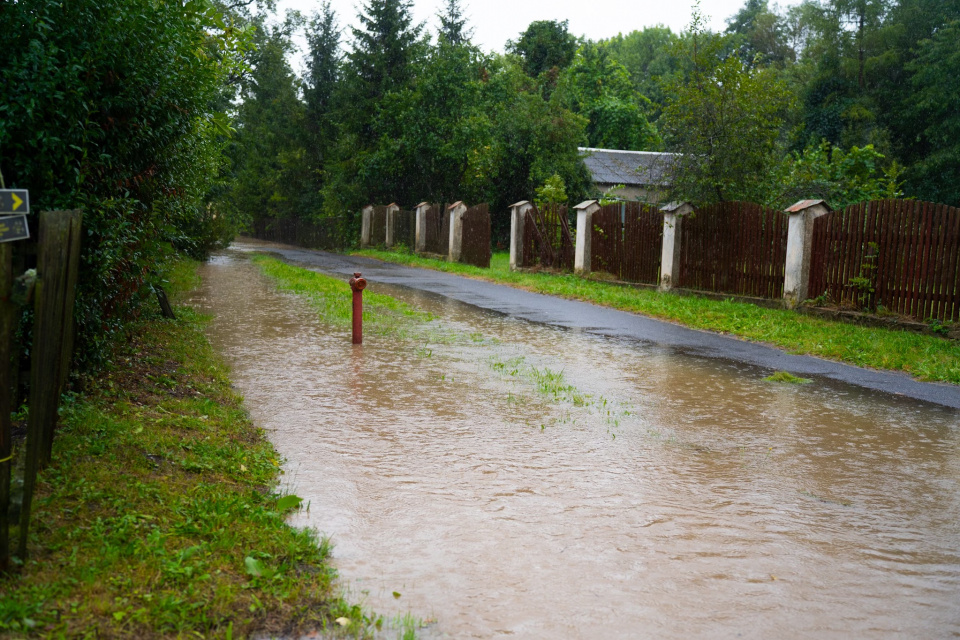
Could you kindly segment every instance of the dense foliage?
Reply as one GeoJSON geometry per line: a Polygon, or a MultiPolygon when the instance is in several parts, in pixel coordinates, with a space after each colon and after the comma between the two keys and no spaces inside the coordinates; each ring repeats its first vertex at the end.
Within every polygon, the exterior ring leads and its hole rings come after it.
{"type": "Polygon", "coordinates": [[[201,0],[174,3],[145,0],[22,0],[0,4],[0,24],[4,24],[4,45],[0,50],[0,167],[6,186],[30,189],[32,210],[83,208],[85,231],[77,312],[81,360],[89,363],[97,360],[100,345],[130,317],[146,287],[175,249],[201,256],[228,231],[206,201],[219,168],[221,144],[230,125],[219,108],[228,78],[239,70],[237,52],[246,44],[246,32],[231,25],[211,3],[201,0]]]}
{"type": "MultiPolygon", "coordinates": [[[[373,201],[411,207],[422,201],[488,201],[493,212],[495,241],[506,241],[508,204],[533,197],[548,179],[558,175],[571,201],[598,195],[579,157],[578,146],[682,152],[669,197],[703,202],[743,198],[782,207],[801,197],[825,197],[834,207],[868,197],[903,195],[957,204],[960,200],[960,146],[957,128],[960,0],[808,0],[780,11],[765,0],[747,0],[720,34],[705,29],[696,9],[690,27],[680,34],[658,25],[596,42],[575,38],[566,21],[536,21],[506,45],[507,54],[485,53],[470,43],[471,32],[460,0],[446,0],[435,31],[412,20],[409,0],[368,0],[361,5],[347,55],[329,3],[306,24],[310,49],[307,75],[300,81],[281,60],[252,55],[255,82],[275,87],[285,98],[247,91],[239,112],[238,161],[233,188],[243,193],[245,175],[265,186],[255,210],[233,198],[239,213],[258,216],[295,215],[356,223],[356,210],[373,201]],[[246,173],[239,166],[245,156],[258,171],[246,173]],[[258,110],[245,105],[249,101],[270,101],[258,110]],[[303,172],[287,162],[306,158],[303,172]]],[[[290,49],[291,30],[261,26],[259,39],[279,51],[290,49]]]]}

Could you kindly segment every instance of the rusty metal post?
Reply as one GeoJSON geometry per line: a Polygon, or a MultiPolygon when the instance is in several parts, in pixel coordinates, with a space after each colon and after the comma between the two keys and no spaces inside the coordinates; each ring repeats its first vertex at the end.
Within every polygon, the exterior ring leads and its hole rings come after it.
{"type": "Polygon", "coordinates": [[[353,325],[352,342],[356,345],[362,344],[362,310],[363,306],[362,299],[362,291],[367,287],[367,281],[362,277],[360,272],[355,272],[354,277],[350,279],[349,283],[353,293],[353,325]]]}

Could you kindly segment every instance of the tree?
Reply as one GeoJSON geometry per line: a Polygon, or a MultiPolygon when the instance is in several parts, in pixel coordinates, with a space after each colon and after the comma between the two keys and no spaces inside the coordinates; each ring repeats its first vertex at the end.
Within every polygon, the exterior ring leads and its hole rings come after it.
{"type": "Polygon", "coordinates": [[[256,49],[250,54],[251,71],[242,84],[236,134],[228,152],[233,163],[232,181],[221,201],[224,207],[239,218],[289,218],[308,214],[313,204],[310,200],[313,192],[310,165],[304,136],[306,109],[298,97],[299,83],[285,59],[292,47],[290,36],[295,24],[288,22],[282,26],[271,28],[259,23],[255,38],[256,49]]]}
{"type": "Polygon", "coordinates": [[[455,46],[469,43],[472,34],[472,29],[466,29],[467,22],[460,4],[459,0],[447,0],[443,13],[439,14],[440,25],[439,38],[442,41],[455,46]]]}
{"type": "Polygon", "coordinates": [[[724,55],[729,43],[726,38],[705,31],[700,13],[695,10],[688,38],[677,44],[677,55],[688,65],[687,78],[667,83],[668,101],[660,121],[669,148],[681,154],[672,171],[674,197],[699,202],[708,202],[741,199],[761,202],[768,198],[767,187],[770,174],[783,154],[781,128],[792,99],[784,83],[768,69],[750,69],[735,55],[724,55]]]}
{"type": "Polygon", "coordinates": [[[674,53],[674,46],[678,37],[668,27],[656,26],[632,32],[625,36],[621,35],[598,43],[618,62],[627,70],[634,88],[638,94],[650,100],[650,120],[655,121],[659,117],[666,98],[663,92],[663,81],[679,73],[679,62],[674,53]]]}
{"type": "Polygon", "coordinates": [[[662,143],[656,130],[646,117],[646,112],[650,106],[650,101],[635,92],[625,68],[610,56],[606,49],[589,41],[579,48],[573,62],[562,72],[553,98],[559,100],[568,108],[588,118],[588,144],[592,147],[638,150],[658,150],[662,143]]]}
{"type": "Polygon", "coordinates": [[[795,54],[786,43],[783,32],[785,26],[783,20],[769,9],[767,0],[746,0],[745,4],[728,22],[726,33],[734,36],[737,43],[737,53],[746,64],[759,63],[763,64],[776,63],[782,64],[795,58],[795,54]]]}
{"type": "Polygon", "coordinates": [[[516,42],[508,41],[507,50],[521,57],[523,70],[530,76],[536,78],[542,74],[553,69],[562,70],[572,61],[577,49],[576,38],[568,31],[568,21],[536,21],[531,23],[516,42]]]}
{"type": "Polygon", "coordinates": [[[423,26],[413,24],[411,14],[412,0],[370,0],[361,7],[358,19],[362,28],[351,27],[354,39],[353,50],[348,54],[349,74],[346,79],[347,101],[341,115],[352,131],[358,135],[360,144],[367,147],[377,139],[377,133],[373,125],[375,113],[381,102],[390,92],[398,92],[410,86],[415,76],[415,64],[422,51],[420,36],[423,26]]]}
{"type": "Polygon", "coordinates": [[[0,3],[0,21],[16,27],[6,33],[0,53],[0,170],[8,187],[29,188],[34,209],[84,208],[84,236],[76,311],[79,365],[94,366],[105,354],[99,349],[137,313],[139,303],[151,294],[147,282],[172,255],[171,247],[200,256],[221,240],[223,217],[213,218],[206,204],[222,160],[222,145],[230,126],[225,113],[219,109],[226,81],[238,73],[247,32],[231,25],[208,3],[177,3],[122,0],[23,0],[0,3]]]}
{"type": "Polygon", "coordinates": [[[941,29],[932,38],[919,42],[917,59],[908,66],[913,75],[910,83],[914,91],[913,100],[906,113],[917,128],[915,134],[923,150],[908,173],[908,182],[913,193],[930,200],[960,206],[960,114],[957,107],[960,102],[960,48],[956,45],[960,37],[960,20],[954,20],[941,29]]]}
{"type": "Polygon", "coordinates": [[[306,33],[309,50],[307,70],[303,93],[306,104],[305,122],[309,137],[306,151],[312,179],[309,212],[314,213],[320,212],[324,170],[336,146],[338,117],[336,113],[341,61],[340,34],[329,0],[322,5],[321,12],[314,15],[307,25],[306,33]]]}

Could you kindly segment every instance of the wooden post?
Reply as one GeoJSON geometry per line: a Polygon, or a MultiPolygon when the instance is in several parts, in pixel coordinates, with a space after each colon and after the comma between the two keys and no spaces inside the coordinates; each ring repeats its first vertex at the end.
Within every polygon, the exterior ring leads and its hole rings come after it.
{"type": "Polygon", "coordinates": [[[70,356],[63,354],[68,342],[72,345],[73,288],[76,282],[76,273],[71,273],[72,263],[77,264],[72,248],[78,246],[80,211],[50,211],[41,213],[39,219],[39,247],[37,277],[35,288],[35,317],[31,363],[30,392],[25,469],[18,555],[22,562],[26,559],[31,506],[38,473],[50,460],[64,372],[70,356]]]}
{"type": "Polygon", "coordinates": [[[10,501],[11,472],[13,468],[11,438],[12,384],[14,377],[11,370],[18,365],[11,362],[11,351],[16,321],[15,306],[12,299],[13,272],[12,247],[11,243],[2,243],[0,247],[0,572],[7,572],[9,568],[9,527],[8,516],[10,501]]]}

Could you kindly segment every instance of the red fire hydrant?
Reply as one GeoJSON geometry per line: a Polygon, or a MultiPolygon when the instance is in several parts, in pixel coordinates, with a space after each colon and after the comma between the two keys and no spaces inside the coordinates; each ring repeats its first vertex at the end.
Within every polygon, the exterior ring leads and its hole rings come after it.
{"type": "Polygon", "coordinates": [[[362,291],[367,287],[367,281],[361,277],[361,272],[355,272],[354,277],[349,280],[349,284],[353,292],[353,325],[352,342],[356,345],[362,344],[362,311],[363,307],[362,298],[362,291]]]}

